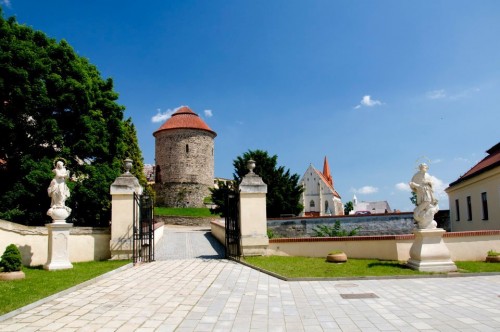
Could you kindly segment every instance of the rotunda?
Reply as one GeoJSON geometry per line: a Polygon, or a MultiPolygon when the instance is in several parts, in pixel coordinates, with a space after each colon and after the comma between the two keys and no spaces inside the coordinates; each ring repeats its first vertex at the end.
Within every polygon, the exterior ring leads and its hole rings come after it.
{"type": "Polygon", "coordinates": [[[202,207],[204,198],[210,195],[209,188],[213,186],[214,174],[214,139],[217,134],[194,112],[188,106],[182,106],[154,133],[155,141],[156,174],[154,188],[158,205],[172,207],[202,207]]]}

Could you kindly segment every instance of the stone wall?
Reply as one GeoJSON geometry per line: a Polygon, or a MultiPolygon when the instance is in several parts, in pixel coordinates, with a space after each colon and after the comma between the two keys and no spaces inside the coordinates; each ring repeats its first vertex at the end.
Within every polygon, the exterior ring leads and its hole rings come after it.
{"type": "Polygon", "coordinates": [[[217,220],[221,218],[209,218],[191,217],[169,216],[155,216],[155,221],[163,222],[164,224],[169,225],[195,226],[209,227],[212,222],[217,220]]]}
{"type": "Polygon", "coordinates": [[[366,215],[358,216],[313,217],[291,218],[268,219],[268,229],[272,230],[276,237],[308,237],[312,236],[314,227],[318,225],[334,225],[337,220],[340,221],[342,229],[350,230],[360,226],[360,228],[357,234],[366,236],[373,235],[386,235],[411,234],[414,228],[413,213],[396,213],[394,214],[366,215]]]}
{"type": "MultiPolygon", "coordinates": [[[[330,252],[336,250],[340,250],[345,252],[349,258],[359,258],[389,260],[407,261],[410,257],[409,252],[415,238],[413,234],[400,235],[361,236],[345,237],[290,238],[269,239],[268,255],[300,256],[311,257],[325,257],[330,252]]],[[[484,261],[489,250],[500,247],[500,230],[494,230],[492,231],[458,232],[446,233],[443,236],[443,240],[450,252],[452,261],[484,261]]]]}
{"type": "MultiPolygon", "coordinates": [[[[8,221],[0,220],[0,256],[8,245],[12,243],[19,247],[22,257],[23,265],[30,266],[42,265],[47,263],[48,247],[48,230],[46,227],[26,226],[14,223],[8,221]]],[[[109,227],[103,228],[79,227],[74,227],[70,229],[69,250],[69,258],[71,262],[95,261],[109,259],[111,256],[109,245],[111,235],[109,227]]]]}
{"type": "Polygon", "coordinates": [[[155,184],[153,187],[156,193],[156,201],[158,206],[175,207],[206,207],[203,203],[205,197],[210,196],[209,186],[198,183],[163,183],[161,184],[155,184]]]}

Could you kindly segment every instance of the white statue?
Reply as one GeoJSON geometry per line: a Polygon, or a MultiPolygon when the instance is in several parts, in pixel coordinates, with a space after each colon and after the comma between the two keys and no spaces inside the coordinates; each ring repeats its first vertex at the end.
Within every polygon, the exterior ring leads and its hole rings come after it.
{"type": "Polygon", "coordinates": [[[418,225],[418,229],[434,229],[437,227],[437,223],[433,220],[434,216],[439,210],[438,201],[434,195],[432,178],[427,172],[428,168],[427,164],[423,163],[419,165],[419,171],[412,178],[409,184],[412,191],[416,193],[417,198],[416,203],[417,206],[414,210],[414,218],[418,225]]]}
{"type": "Polygon", "coordinates": [[[52,170],[55,175],[48,188],[48,194],[51,199],[51,204],[50,208],[46,214],[50,216],[55,220],[59,220],[64,219],[71,213],[71,209],[65,206],[66,199],[70,197],[70,192],[68,187],[66,181],[69,177],[70,173],[65,167],[63,161],[60,160],[56,162],[56,167],[52,170]]]}

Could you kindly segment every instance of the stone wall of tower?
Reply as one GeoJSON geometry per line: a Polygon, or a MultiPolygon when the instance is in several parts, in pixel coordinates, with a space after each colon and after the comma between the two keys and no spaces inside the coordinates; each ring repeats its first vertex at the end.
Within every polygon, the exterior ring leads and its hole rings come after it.
{"type": "Polygon", "coordinates": [[[203,206],[203,199],[211,194],[208,188],[213,186],[214,172],[214,134],[204,130],[188,129],[172,129],[159,132],[156,135],[155,151],[157,170],[155,189],[157,197],[157,201],[160,205],[171,206],[188,206],[199,207],[203,206]]]}

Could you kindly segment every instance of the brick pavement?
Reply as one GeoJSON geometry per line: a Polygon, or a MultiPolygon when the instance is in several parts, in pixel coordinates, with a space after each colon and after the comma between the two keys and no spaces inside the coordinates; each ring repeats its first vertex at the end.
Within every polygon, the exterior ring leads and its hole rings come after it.
{"type": "MultiPolygon", "coordinates": [[[[472,277],[377,280],[310,281],[288,282],[277,279],[237,263],[221,259],[193,258],[178,259],[165,252],[157,255],[163,260],[130,268],[103,278],[90,285],[75,290],[0,322],[0,331],[500,331],[500,276],[478,276],[472,277]]],[[[170,230],[165,239],[177,236],[176,244],[201,245],[202,240],[207,241],[204,231],[184,232],[170,230]]],[[[216,256],[212,251],[201,255],[207,257],[216,256]]],[[[191,256],[201,256],[193,249],[191,256]]],[[[218,254],[216,249],[209,245],[218,254]]]]}

